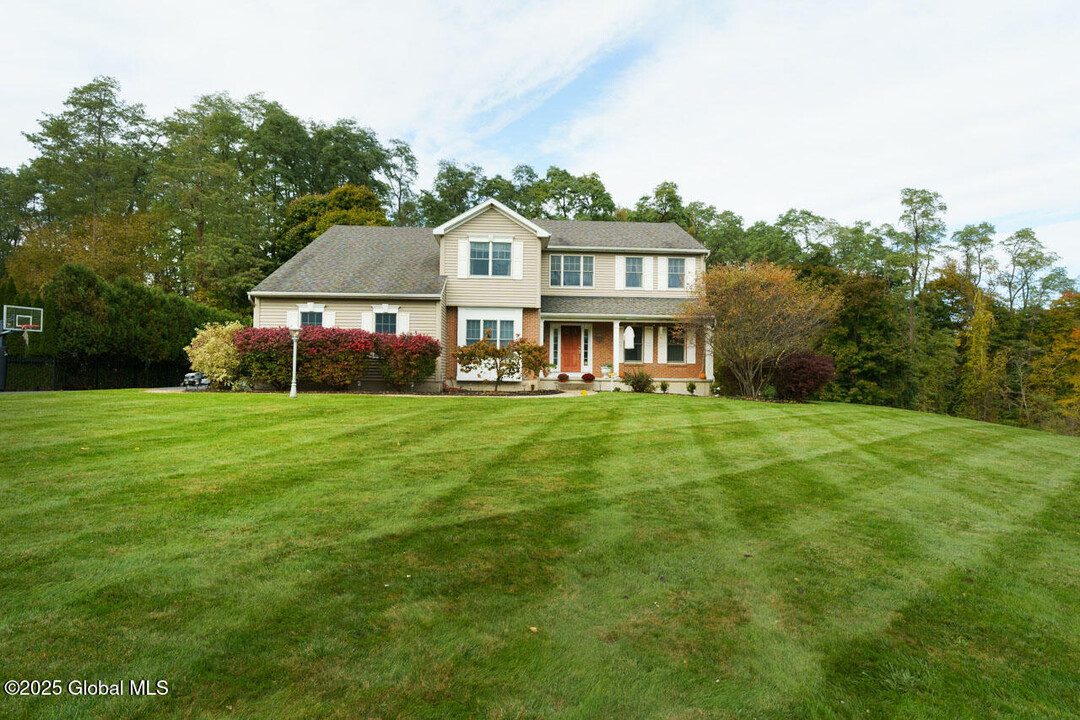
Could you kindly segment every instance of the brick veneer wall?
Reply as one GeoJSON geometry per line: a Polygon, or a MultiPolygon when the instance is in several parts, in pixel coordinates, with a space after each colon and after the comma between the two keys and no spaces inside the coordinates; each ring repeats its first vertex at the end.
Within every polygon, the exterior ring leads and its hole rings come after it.
{"type": "MultiPolygon", "coordinates": [[[[653,328],[653,356],[645,359],[649,362],[637,363],[620,362],[620,372],[639,369],[643,369],[656,379],[688,379],[697,380],[704,371],[704,340],[702,334],[697,334],[696,351],[696,362],[692,364],[669,364],[656,362],[657,355],[658,335],[656,326],[644,326],[653,328]]],[[[595,361],[593,367],[598,370],[605,364],[613,364],[613,328],[611,323],[594,323],[594,332],[600,331],[602,339],[594,342],[595,361]]],[[[620,332],[625,328],[624,324],[620,326],[620,332]]]]}
{"type": "Polygon", "coordinates": [[[456,306],[451,306],[446,308],[446,313],[445,356],[445,379],[453,382],[456,378],[457,364],[453,359],[452,354],[458,345],[457,338],[458,321],[457,319],[458,311],[456,306]]]}
{"type": "MultiPolygon", "coordinates": [[[[453,352],[459,344],[457,336],[458,322],[458,307],[446,307],[446,362],[444,378],[448,381],[456,381],[457,366],[452,357],[453,352]]],[[[539,309],[535,308],[523,308],[521,335],[527,340],[534,342],[539,342],[539,309]]]]}

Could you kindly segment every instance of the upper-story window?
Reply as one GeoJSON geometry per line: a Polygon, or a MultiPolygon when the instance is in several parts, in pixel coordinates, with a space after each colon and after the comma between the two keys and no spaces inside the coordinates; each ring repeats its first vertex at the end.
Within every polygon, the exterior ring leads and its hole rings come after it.
{"type": "Polygon", "coordinates": [[[667,287],[670,289],[683,288],[685,285],[685,258],[669,258],[667,262],[667,268],[668,274],[667,287]]]}
{"type": "Polygon", "coordinates": [[[643,288],[644,258],[640,257],[627,257],[625,260],[625,288],[643,288]]]}
{"type": "Polygon", "coordinates": [[[554,287],[592,287],[594,283],[594,256],[560,255],[551,255],[550,260],[550,285],[554,287]]]}
{"type": "Polygon", "coordinates": [[[323,324],[323,313],[320,311],[302,311],[300,314],[300,318],[301,326],[312,326],[321,327],[323,324]]]}
{"type": "Polygon", "coordinates": [[[508,242],[482,241],[470,241],[470,276],[487,276],[510,277],[511,273],[512,243],[508,242]]]}

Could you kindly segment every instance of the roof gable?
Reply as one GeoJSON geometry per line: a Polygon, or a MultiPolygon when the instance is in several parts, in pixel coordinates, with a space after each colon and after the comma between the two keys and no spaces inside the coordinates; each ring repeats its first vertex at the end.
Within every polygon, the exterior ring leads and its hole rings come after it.
{"type": "Polygon", "coordinates": [[[551,233],[493,198],[489,198],[475,207],[442,224],[433,230],[433,234],[440,238],[457,227],[482,214],[490,208],[496,210],[511,220],[533,233],[539,238],[548,238],[551,233]]]}

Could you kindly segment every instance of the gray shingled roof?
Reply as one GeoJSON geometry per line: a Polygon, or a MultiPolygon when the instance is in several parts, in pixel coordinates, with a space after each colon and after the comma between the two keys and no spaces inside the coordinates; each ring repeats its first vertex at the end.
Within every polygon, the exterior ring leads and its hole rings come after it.
{"type": "Polygon", "coordinates": [[[337,293],[354,294],[437,295],[441,293],[445,278],[439,275],[439,248],[430,228],[356,226],[335,225],[329,229],[255,287],[253,293],[270,292],[337,293]]]}
{"type": "Polygon", "coordinates": [[[541,313],[617,316],[645,316],[670,317],[678,315],[685,298],[675,298],[598,297],[549,295],[541,297],[541,313]]]}
{"type": "Polygon", "coordinates": [[[533,219],[534,223],[551,233],[548,245],[559,247],[618,248],[678,250],[706,252],[704,246],[675,223],[614,222],[610,221],[580,221],[533,219]]]}

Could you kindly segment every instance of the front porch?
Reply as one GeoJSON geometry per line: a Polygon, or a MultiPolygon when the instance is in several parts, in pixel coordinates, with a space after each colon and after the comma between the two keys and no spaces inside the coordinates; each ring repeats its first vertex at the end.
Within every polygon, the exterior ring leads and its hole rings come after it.
{"type": "Polygon", "coordinates": [[[678,325],[673,317],[637,316],[628,315],[610,318],[563,316],[542,313],[539,320],[541,341],[549,348],[549,361],[553,366],[549,376],[540,383],[542,387],[559,386],[558,376],[565,374],[568,379],[562,386],[582,380],[583,376],[592,375],[596,380],[581,387],[604,391],[623,385],[619,379],[626,371],[645,370],[657,381],[668,381],[672,391],[684,393],[688,381],[705,390],[713,377],[711,351],[699,333],[688,333],[678,325]]]}

